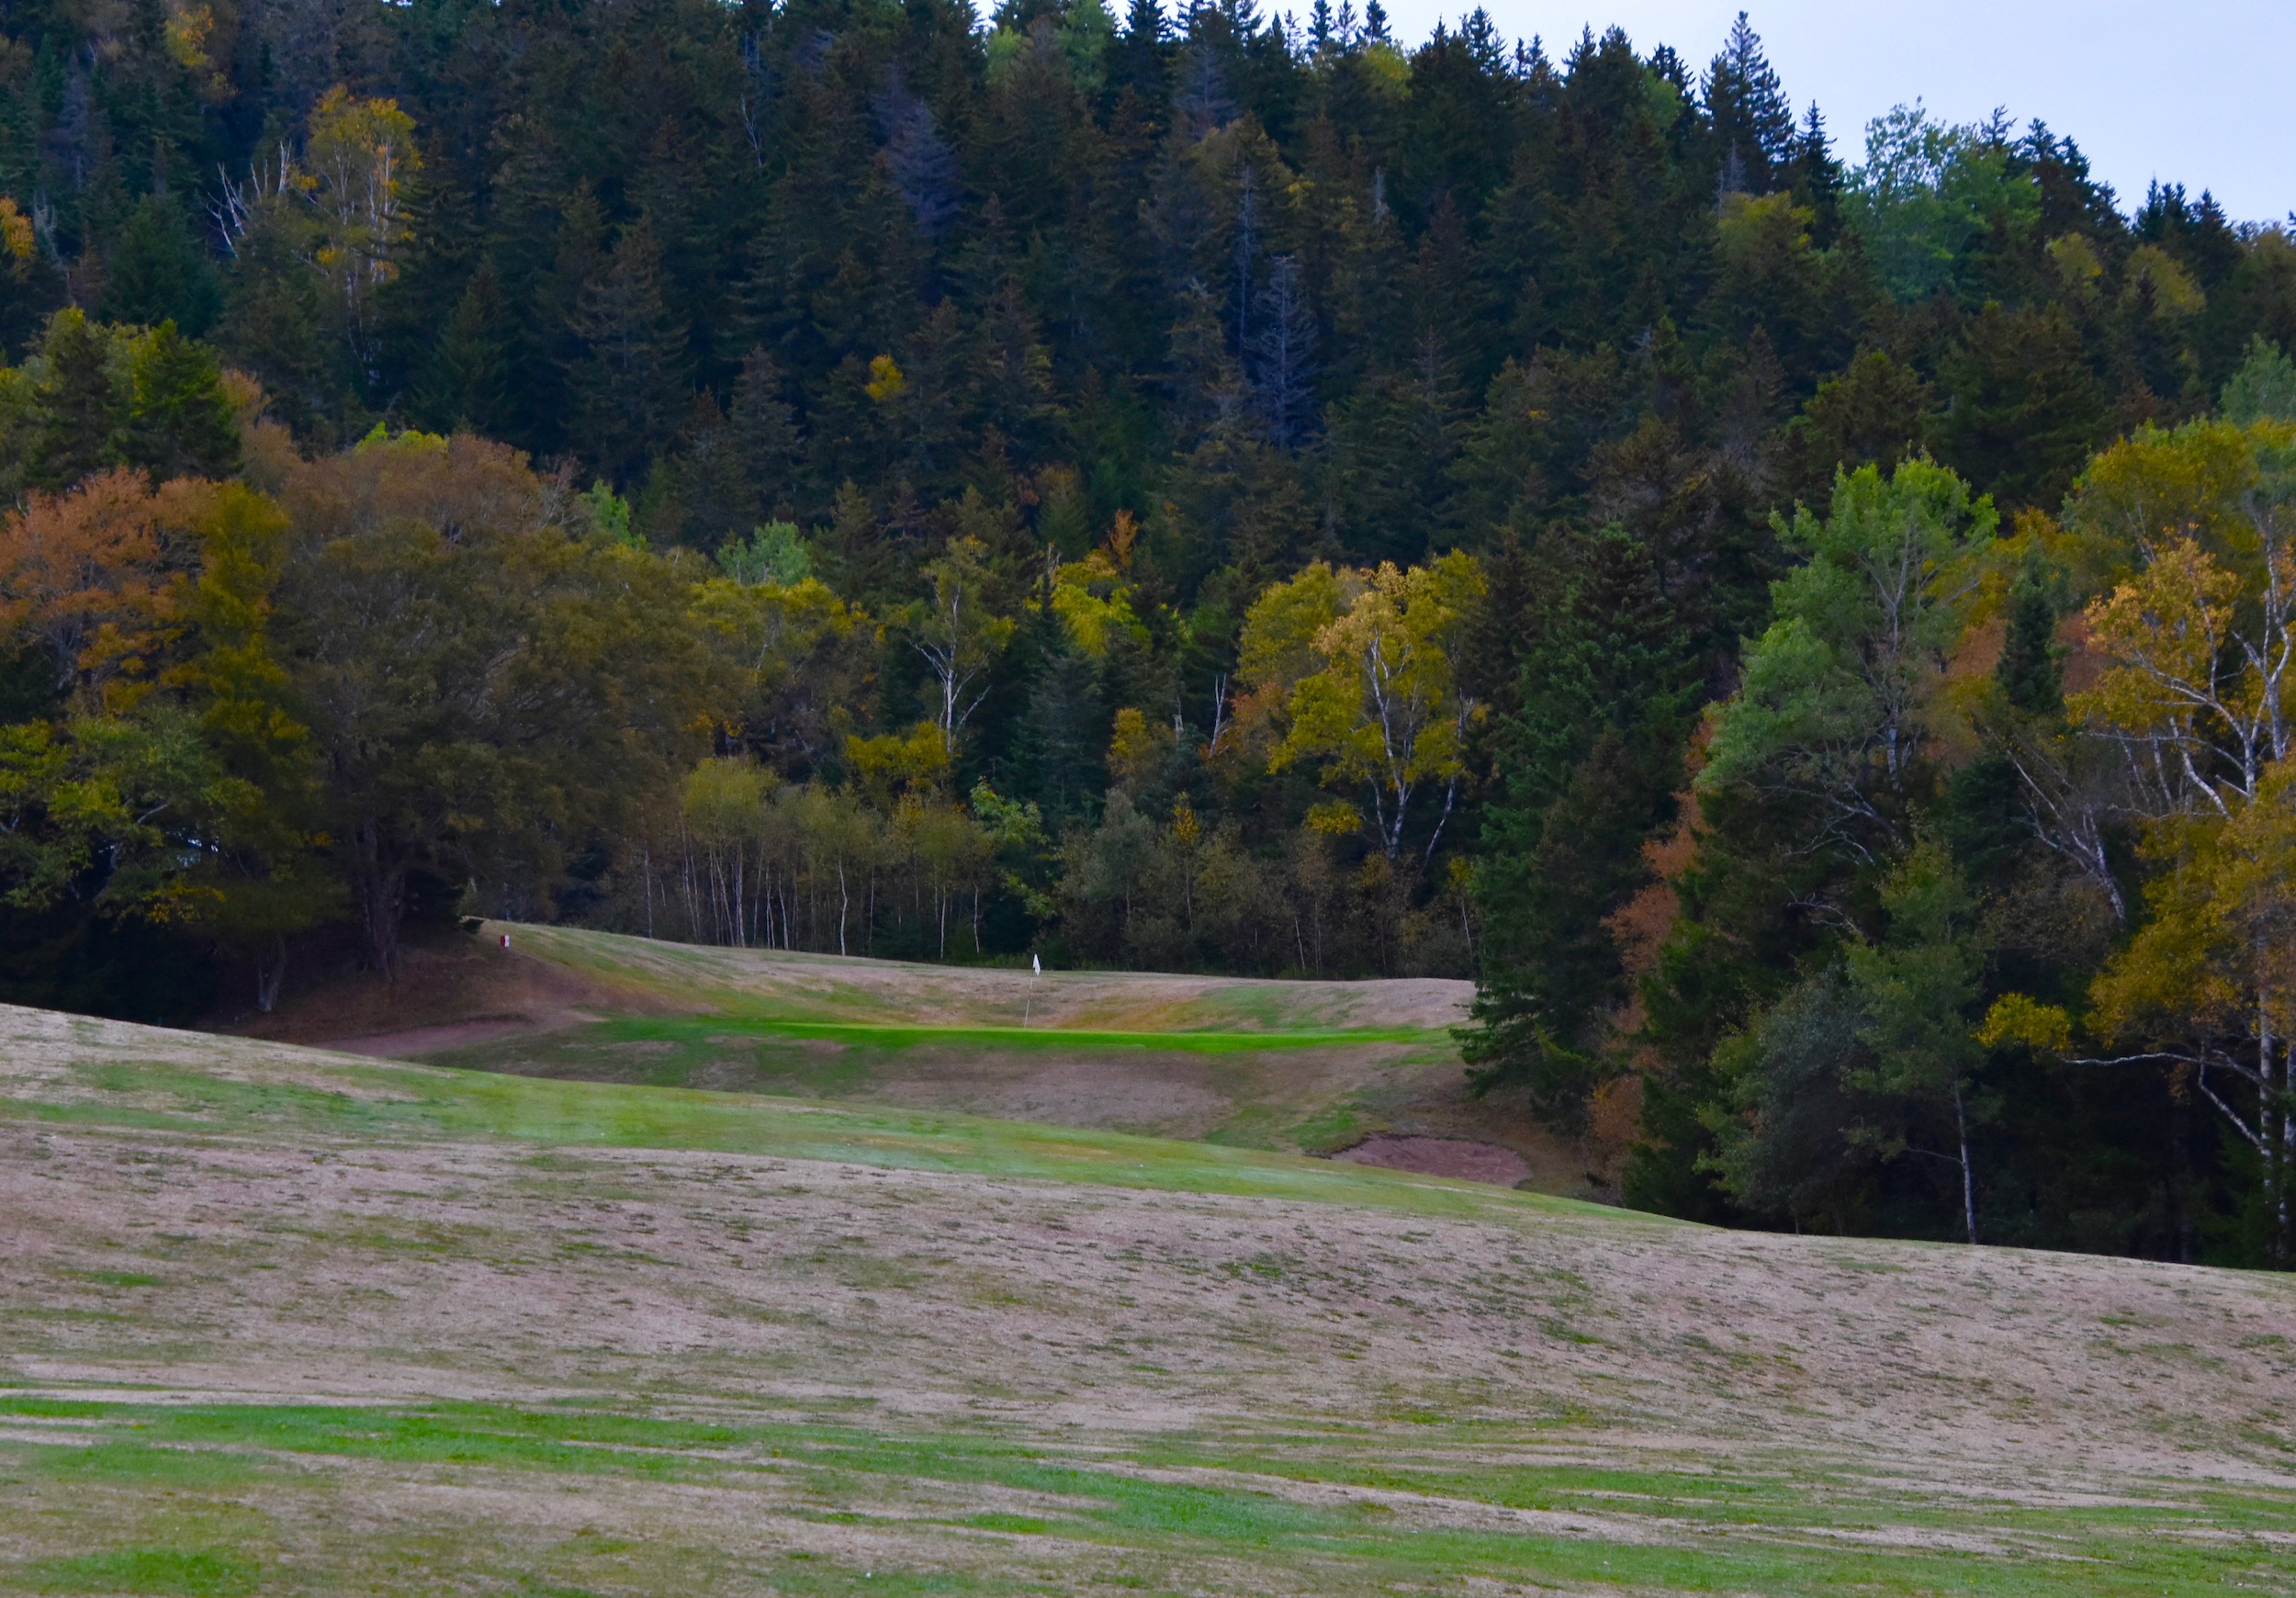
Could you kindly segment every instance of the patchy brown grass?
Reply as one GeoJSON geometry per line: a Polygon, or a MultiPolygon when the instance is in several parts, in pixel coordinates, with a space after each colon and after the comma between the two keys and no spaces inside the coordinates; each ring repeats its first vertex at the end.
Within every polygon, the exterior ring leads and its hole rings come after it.
{"type": "Polygon", "coordinates": [[[1442,979],[1289,982],[1167,973],[1016,971],[675,944],[565,928],[489,923],[478,937],[445,936],[411,950],[395,987],[367,974],[345,974],[298,996],[277,1017],[225,1030],[361,1053],[544,1076],[810,1096],[1322,1153],[1387,1138],[1380,1163],[1436,1175],[1460,1175],[1450,1143],[1488,1143],[1521,1164],[1516,1176],[1541,1192],[1604,1198],[1612,1153],[1551,1134],[1509,1093],[1472,1098],[1446,1030],[1465,1020],[1473,985],[1442,979]],[[757,1038],[730,1032],[698,1052],[616,1035],[597,1024],[615,1018],[715,1014],[744,1018],[1154,1033],[1311,1031],[1336,1035],[1313,1046],[1208,1058],[1149,1046],[1015,1050],[958,1040],[901,1048],[860,1049],[836,1040],[798,1040],[761,1052],[757,1038]],[[1347,1041],[1347,1031],[1423,1030],[1418,1041],[1347,1041]]]}
{"type": "MultiPolygon", "coordinates": [[[[546,1575],[591,1592],[809,1592],[790,1559],[982,1591],[1363,1592],[1948,1590],[2076,1561],[2056,1590],[2088,1591],[2079,1562],[2133,1523],[2191,1573],[2285,1593],[2296,1528],[2296,1282],[2269,1277],[2012,1251],[1725,1233],[1491,1191],[1431,1211],[1442,1186],[1363,1170],[1322,1199],[1126,1188],[1105,1165],[1088,1185],[997,1175],[994,1128],[952,1127],[954,1169],[502,1137],[329,1130],[361,1104],[435,1102],[457,1079],[298,1051],[12,1013],[0,1067],[0,1376],[24,1394],[143,1407],[502,1405],[531,1415],[603,1411],[732,1427],[722,1441],[653,1445],[656,1468],[495,1457],[478,1445],[512,1422],[474,1420],[479,1442],[434,1454],[200,1443],[136,1466],[100,1413],[0,1415],[0,1471],[16,1501],[0,1531],[0,1590],[127,1536],[244,1549],[279,1590],[508,1589],[546,1575]],[[1122,1497],[1185,1488],[1214,1523],[1077,1519],[1081,1480],[1122,1497]],[[200,1457],[257,1473],[204,1485],[200,1457]],[[992,1444],[1012,1466],[952,1464],[992,1444]],[[1311,1531],[1252,1530],[1280,1509],[1311,1531]],[[342,1096],[341,1112],[265,1094],[342,1096]]],[[[741,1121],[760,1102],[685,1096],[688,1112],[741,1121]]]]}

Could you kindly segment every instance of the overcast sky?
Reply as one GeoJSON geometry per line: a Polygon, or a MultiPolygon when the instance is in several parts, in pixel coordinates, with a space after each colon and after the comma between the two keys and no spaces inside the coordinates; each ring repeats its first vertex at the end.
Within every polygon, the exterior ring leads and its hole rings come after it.
{"type": "MultiPolygon", "coordinates": [[[[1844,160],[1860,157],[1865,122],[1896,104],[1919,99],[1953,121],[1976,120],[1999,105],[2023,124],[2036,116],[2077,141],[2130,210],[2154,177],[2212,192],[2234,219],[2279,220],[2296,207],[2296,0],[1494,0],[1486,6],[1508,37],[1541,36],[1559,59],[1584,26],[1623,26],[1641,54],[1664,42],[1703,70],[1742,5],[1797,107],[1818,101],[1844,160]]],[[[1386,0],[1400,43],[1423,39],[1439,16],[1454,18],[1468,7],[1454,0],[1386,0]]],[[[1309,0],[1262,0],[1268,8],[1304,17],[1309,0]]]]}

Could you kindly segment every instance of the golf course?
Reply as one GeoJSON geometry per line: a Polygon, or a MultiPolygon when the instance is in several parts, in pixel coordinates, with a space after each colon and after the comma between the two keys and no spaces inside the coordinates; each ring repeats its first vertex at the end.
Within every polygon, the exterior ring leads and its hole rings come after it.
{"type": "Polygon", "coordinates": [[[30,1592],[942,1593],[2189,1593],[2296,1592],[2296,1282],[2283,1277],[2009,1250],[1719,1232],[1512,1187],[1312,1157],[1380,1132],[1440,1136],[1458,1070],[1444,1041],[1460,984],[1277,984],[909,967],[489,927],[484,961],[402,995],[420,1028],[388,1033],[347,990],[281,1025],[337,1028],[357,1052],[0,1007],[0,1591],[30,1592]]]}

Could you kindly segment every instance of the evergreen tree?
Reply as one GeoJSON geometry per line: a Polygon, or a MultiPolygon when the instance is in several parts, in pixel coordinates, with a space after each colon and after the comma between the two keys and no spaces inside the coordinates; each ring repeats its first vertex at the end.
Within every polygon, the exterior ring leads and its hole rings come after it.
{"type": "Polygon", "coordinates": [[[630,482],[648,458],[673,434],[684,389],[685,339],[668,310],[662,292],[660,247],[648,219],[642,217],[623,229],[602,264],[585,284],[569,326],[580,351],[567,366],[572,405],[569,433],[585,461],[617,483],[630,482]]]}
{"type": "Polygon", "coordinates": [[[33,444],[28,477],[33,485],[57,490],[123,459],[121,443],[133,395],[117,344],[101,327],[73,309],[61,312],[51,321],[39,354],[44,370],[37,391],[42,422],[33,444]]]}
{"type": "Polygon", "coordinates": [[[199,338],[213,325],[221,309],[222,293],[213,264],[192,233],[172,196],[153,195],[140,200],[107,255],[99,315],[107,321],[153,326],[174,321],[187,337],[199,338]]]}
{"type": "Polygon", "coordinates": [[[1774,186],[1774,175],[1796,155],[1796,124],[1792,107],[1744,11],[1739,12],[1723,47],[1710,67],[1705,91],[1712,137],[1720,156],[1719,192],[1768,193],[1774,186]]]}
{"type": "Polygon", "coordinates": [[[754,512],[760,517],[800,503],[802,488],[797,477],[805,456],[804,437],[782,392],[783,377],[773,359],[762,347],[753,347],[744,357],[727,412],[727,434],[754,512]]]}
{"type": "Polygon", "coordinates": [[[1269,261],[1266,282],[1260,290],[1252,372],[1255,402],[1270,440],[1278,451],[1289,453],[1298,447],[1312,427],[1315,415],[1315,325],[1296,257],[1282,254],[1269,261]]]}
{"type": "Polygon", "coordinates": [[[1543,572],[1549,586],[1526,621],[1535,631],[1521,656],[1515,709],[1497,736],[1499,793],[1487,809],[1476,893],[1484,925],[1482,972],[1467,1056],[1480,1087],[1525,1083],[1540,1115],[1566,1131],[1581,1127],[1592,1090],[1616,1067],[1605,1060],[1604,1013],[1626,998],[1626,968],[1610,918],[1652,876],[1642,848],[1672,816],[1696,664],[1644,551],[1616,530],[1577,542],[1567,565],[1543,572]]]}
{"type": "Polygon", "coordinates": [[[512,363],[509,335],[513,323],[493,262],[482,261],[472,275],[440,332],[417,398],[418,410],[435,426],[451,429],[460,427],[499,437],[512,429],[514,416],[511,402],[512,363]]]}
{"type": "Polygon", "coordinates": [[[121,450],[125,459],[161,478],[187,476],[220,478],[235,474],[241,466],[241,443],[237,419],[222,388],[219,370],[211,352],[183,336],[171,322],[163,322],[141,342],[133,360],[131,402],[121,450]]]}

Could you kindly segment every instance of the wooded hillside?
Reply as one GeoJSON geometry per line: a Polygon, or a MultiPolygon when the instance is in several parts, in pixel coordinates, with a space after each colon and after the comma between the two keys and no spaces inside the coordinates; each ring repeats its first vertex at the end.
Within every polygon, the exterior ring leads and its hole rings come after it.
{"type": "Polygon", "coordinates": [[[2296,246],[2177,187],[2115,197],[2056,130],[1896,114],[1842,136],[1789,99],[1743,17],[1711,57],[1620,35],[1513,42],[1480,11],[1420,42],[1394,38],[1379,9],[1008,4],[985,24],[954,3],[77,0],[13,6],[0,23],[0,997],[174,1020],[274,1002],[284,981],[350,959],[389,972],[404,932],[490,913],[688,939],[921,958],[1480,978],[1472,1069],[1565,1131],[1633,1148],[1629,1201],[1713,1220],[2287,1263],[2295,1135],[2287,674],[2296,543],[2296,246]]]}

